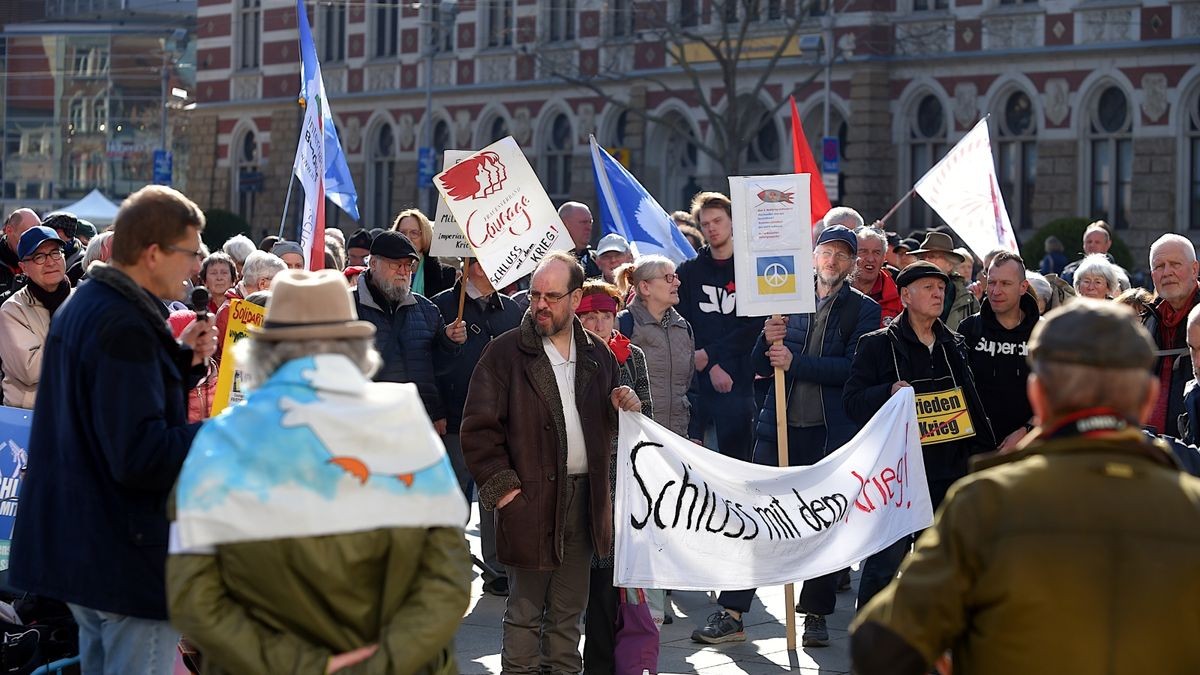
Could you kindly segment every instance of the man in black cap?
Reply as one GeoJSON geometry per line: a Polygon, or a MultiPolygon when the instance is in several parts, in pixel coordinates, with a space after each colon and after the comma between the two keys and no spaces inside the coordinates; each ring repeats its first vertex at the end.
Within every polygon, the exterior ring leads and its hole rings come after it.
{"type": "Polygon", "coordinates": [[[1200,646],[1181,626],[1200,626],[1200,591],[1194,582],[1200,541],[1200,480],[1180,473],[1163,444],[1146,437],[1140,431],[1156,401],[1159,384],[1152,370],[1156,350],[1149,334],[1122,306],[1083,298],[1050,312],[1034,331],[1029,343],[1031,368],[1029,397],[1042,424],[1014,452],[976,463],[976,472],[953,486],[931,529],[922,534],[900,577],[863,608],[851,628],[853,671],[865,675],[921,675],[950,648],[956,673],[1200,673],[1200,646]]]}
{"type": "Polygon", "coordinates": [[[968,289],[969,281],[963,278],[957,271],[958,266],[965,262],[965,257],[955,250],[953,237],[943,232],[931,231],[926,236],[919,249],[909,252],[918,259],[931,262],[948,276],[941,319],[951,330],[956,330],[963,319],[979,311],[979,302],[968,289]]]}
{"type": "Polygon", "coordinates": [[[358,229],[349,239],[346,244],[347,260],[347,266],[366,266],[366,259],[369,254],[372,241],[372,235],[367,229],[358,229]]]}
{"type": "Polygon", "coordinates": [[[375,344],[384,364],[373,378],[377,381],[408,382],[416,384],[429,417],[440,434],[447,433],[447,410],[437,387],[435,367],[435,350],[451,358],[458,356],[466,339],[465,321],[458,321],[446,326],[440,311],[431,301],[411,291],[411,276],[419,260],[419,256],[409,239],[399,232],[390,230],[379,233],[372,241],[368,261],[368,270],[358,277],[356,287],[352,289],[359,318],[376,325],[375,344]]]}
{"type": "MultiPolygon", "coordinates": [[[[881,325],[879,305],[846,281],[855,264],[858,242],[856,234],[843,225],[833,225],[821,231],[813,252],[817,306],[816,312],[768,319],[752,351],[752,364],[758,376],[769,377],[777,366],[785,371],[786,415],[790,466],[810,466],[851,440],[862,426],[846,416],[841,402],[842,386],[849,374],[859,337],[881,325]]],[[[830,640],[825,618],[834,612],[840,570],[804,582],[796,610],[805,614],[803,647],[826,647],[830,640]]],[[[749,611],[756,590],[723,591],[717,599],[725,611],[714,614],[703,627],[693,632],[692,640],[710,644],[744,639],[744,613],[749,611]]],[[[752,459],[758,464],[778,466],[775,392],[772,386],[758,415],[757,442],[752,459]]]]}
{"type": "MultiPolygon", "coordinates": [[[[843,392],[844,411],[858,424],[863,425],[902,387],[912,387],[917,397],[918,419],[927,480],[934,509],[940,504],[952,482],[967,474],[969,456],[996,449],[996,442],[970,370],[965,339],[951,330],[939,319],[949,276],[931,263],[921,261],[904,268],[896,279],[904,309],[889,326],[861,337],[843,392]],[[958,401],[958,408],[929,417],[922,412],[922,399],[958,401]]],[[[866,560],[862,569],[857,606],[861,607],[892,579],[909,547],[911,537],[905,537],[866,560]]]]}

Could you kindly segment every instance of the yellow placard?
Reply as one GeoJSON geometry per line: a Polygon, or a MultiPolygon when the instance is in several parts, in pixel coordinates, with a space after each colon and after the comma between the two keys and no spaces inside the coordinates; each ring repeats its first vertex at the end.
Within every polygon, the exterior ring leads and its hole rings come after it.
{"type": "Polygon", "coordinates": [[[242,299],[233,299],[230,304],[227,328],[224,338],[221,361],[212,409],[212,415],[218,414],[225,408],[241,401],[244,397],[241,381],[241,374],[237,368],[233,354],[233,346],[248,335],[247,326],[251,325],[262,326],[265,315],[265,308],[242,299]]]}
{"type": "Polygon", "coordinates": [[[966,439],[977,435],[961,387],[955,387],[942,391],[915,395],[915,402],[921,445],[931,445],[966,439]]]}

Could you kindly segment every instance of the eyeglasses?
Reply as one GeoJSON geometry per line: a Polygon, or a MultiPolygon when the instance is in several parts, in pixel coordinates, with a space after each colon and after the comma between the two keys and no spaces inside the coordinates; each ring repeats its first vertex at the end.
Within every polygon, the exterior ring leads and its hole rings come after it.
{"type": "Polygon", "coordinates": [[[667,273],[659,277],[654,277],[651,279],[661,279],[669,284],[673,283],[678,279],[678,275],[674,273],[667,273]]]}
{"type": "Polygon", "coordinates": [[[386,268],[404,271],[409,271],[414,267],[415,263],[412,259],[408,258],[398,259],[390,259],[377,256],[379,263],[386,268]]]}
{"type": "Polygon", "coordinates": [[[816,257],[820,260],[827,260],[832,258],[841,264],[851,260],[853,256],[840,252],[836,252],[828,250],[816,252],[816,257]]]}
{"type": "Polygon", "coordinates": [[[573,290],[562,293],[550,293],[530,292],[528,296],[531,306],[536,305],[543,300],[549,305],[555,305],[571,294],[573,290]]]}
{"type": "Polygon", "coordinates": [[[56,249],[49,252],[41,253],[36,253],[24,259],[36,265],[44,265],[49,260],[59,261],[64,259],[65,255],[63,249],[56,249]]]}
{"type": "Polygon", "coordinates": [[[202,251],[189,249],[173,245],[167,245],[162,248],[175,252],[186,254],[191,256],[202,263],[206,256],[202,251]]]}

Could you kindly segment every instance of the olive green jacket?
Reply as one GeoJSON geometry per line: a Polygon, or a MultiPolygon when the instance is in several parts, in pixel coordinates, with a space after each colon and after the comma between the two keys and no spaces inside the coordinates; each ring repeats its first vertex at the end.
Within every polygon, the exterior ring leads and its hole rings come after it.
{"type": "Polygon", "coordinates": [[[953,651],[954,672],[974,675],[1200,673],[1200,480],[1178,471],[1162,445],[1145,440],[1134,428],[1101,439],[1076,437],[1032,442],[993,465],[954,484],[931,527],[922,534],[896,579],[861,610],[851,627],[855,673],[922,674],[947,648],[953,651]]]}
{"type": "Polygon", "coordinates": [[[375,643],[380,648],[369,660],[337,672],[346,674],[457,673],[452,640],[468,604],[471,575],[469,553],[461,528],[436,528],[398,528],[316,537],[219,545],[215,555],[173,555],[168,558],[167,587],[171,622],[202,651],[204,675],[324,674],[330,656],[375,643]]]}
{"type": "Polygon", "coordinates": [[[960,323],[967,317],[980,311],[980,302],[968,288],[968,281],[956,274],[950,274],[950,287],[946,292],[946,306],[942,318],[947,327],[957,332],[960,323]]]}

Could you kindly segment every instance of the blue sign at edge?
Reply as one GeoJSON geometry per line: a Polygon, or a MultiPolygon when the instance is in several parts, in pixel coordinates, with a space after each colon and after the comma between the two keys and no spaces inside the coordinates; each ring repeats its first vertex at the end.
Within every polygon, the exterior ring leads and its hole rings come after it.
{"type": "Polygon", "coordinates": [[[171,186],[173,178],[173,154],[169,151],[159,149],[154,151],[153,180],[155,184],[171,186]]]}
{"type": "Polygon", "coordinates": [[[840,145],[838,137],[823,137],[822,142],[822,173],[838,173],[840,170],[840,145]]]}
{"type": "Polygon", "coordinates": [[[432,186],[434,176],[436,172],[434,167],[436,159],[434,149],[430,147],[421,147],[418,151],[418,181],[419,187],[426,188],[432,186]]]}

